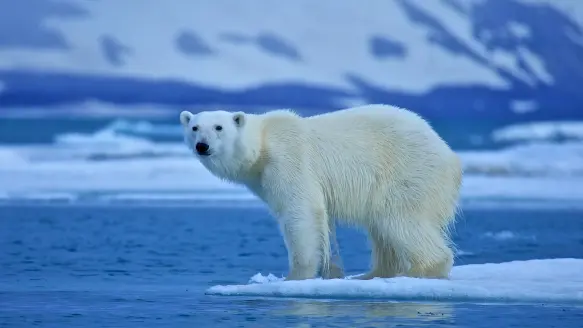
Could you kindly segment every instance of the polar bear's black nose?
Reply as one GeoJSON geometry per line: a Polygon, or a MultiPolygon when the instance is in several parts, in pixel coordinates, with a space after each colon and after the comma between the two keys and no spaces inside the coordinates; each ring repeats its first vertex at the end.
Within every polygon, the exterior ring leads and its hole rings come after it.
{"type": "Polygon", "coordinates": [[[199,154],[203,155],[207,153],[209,148],[209,145],[205,143],[200,142],[195,145],[196,150],[199,154]]]}

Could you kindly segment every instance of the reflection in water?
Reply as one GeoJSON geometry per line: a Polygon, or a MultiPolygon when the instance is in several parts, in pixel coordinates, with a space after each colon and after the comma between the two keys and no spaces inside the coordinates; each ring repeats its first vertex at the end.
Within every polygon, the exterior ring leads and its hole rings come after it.
{"type": "Polygon", "coordinates": [[[396,325],[401,326],[418,326],[426,324],[452,324],[454,320],[454,310],[452,304],[438,303],[410,303],[379,301],[375,302],[315,300],[264,300],[244,301],[249,306],[259,308],[258,303],[270,302],[272,307],[276,305],[269,315],[287,317],[296,323],[295,327],[309,328],[314,324],[320,324],[324,322],[344,322],[340,326],[363,327],[390,327],[396,325]],[[328,320],[331,316],[334,320],[328,320]]]}

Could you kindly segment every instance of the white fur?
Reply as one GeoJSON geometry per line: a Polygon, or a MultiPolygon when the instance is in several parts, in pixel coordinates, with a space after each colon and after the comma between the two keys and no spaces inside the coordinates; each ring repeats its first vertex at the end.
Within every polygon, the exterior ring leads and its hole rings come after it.
{"type": "Polygon", "coordinates": [[[462,175],[461,164],[457,156],[429,125],[419,116],[411,111],[386,105],[367,105],[304,118],[286,110],[271,111],[260,115],[219,111],[202,112],[195,115],[187,111],[180,113],[186,141],[191,147],[199,140],[206,140],[213,154],[206,157],[196,155],[202,164],[213,174],[228,181],[246,186],[267,204],[278,220],[288,253],[289,267],[288,280],[314,278],[321,267],[323,277],[335,277],[343,274],[340,269],[330,261],[330,238],[334,240],[334,219],[364,228],[372,243],[372,270],[361,278],[405,276],[447,278],[453,263],[453,252],[449,229],[455,218],[462,175]],[[223,132],[216,132],[212,127],[218,124],[224,125],[223,132]],[[199,133],[192,132],[191,127],[199,126],[199,133]],[[238,117],[240,124],[235,124],[234,117],[238,117]]]}

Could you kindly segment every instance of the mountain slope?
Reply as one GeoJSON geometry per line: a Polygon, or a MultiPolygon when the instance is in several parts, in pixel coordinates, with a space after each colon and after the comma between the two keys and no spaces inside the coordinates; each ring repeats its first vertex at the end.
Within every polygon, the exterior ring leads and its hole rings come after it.
{"type": "Polygon", "coordinates": [[[156,103],[178,105],[285,106],[309,109],[329,109],[369,102],[387,102],[412,108],[431,117],[486,117],[513,120],[581,117],[582,95],[578,92],[583,81],[583,2],[576,0],[403,0],[331,1],[212,0],[198,1],[176,0],[163,4],[159,0],[97,1],[30,0],[0,2],[0,106],[46,105],[95,99],[119,104],[138,103],[156,103]]]}

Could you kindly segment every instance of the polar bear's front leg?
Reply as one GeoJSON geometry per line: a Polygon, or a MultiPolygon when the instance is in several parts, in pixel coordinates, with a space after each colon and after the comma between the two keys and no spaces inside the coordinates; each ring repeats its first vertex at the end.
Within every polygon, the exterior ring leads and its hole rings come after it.
{"type": "Polygon", "coordinates": [[[285,280],[299,280],[315,278],[317,274],[320,263],[320,233],[315,216],[311,213],[288,212],[282,215],[279,221],[280,227],[288,253],[289,273],[285,280]]]}
{"type": "MultiPolygon", "coordinates": [[[[324,201],[318,185],[310,175],[304,160],[303,147],[290,147],[285,144],[277,144],[278,156],[270,157],[271,162],[263,169],[261,180],[261,195],[277,218],[287,251],[288,255],[289,273],[285,280],[299,280],[316,278],[321,262],[329,263],[329,247],[328,222],[324,205],[324,201]]],[[[290,140],[294,140],[299,137],[297,131],[291,131],[290,140]]],[[[303,145],[300,139],[297,144],[303,145]]]]}

